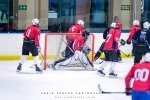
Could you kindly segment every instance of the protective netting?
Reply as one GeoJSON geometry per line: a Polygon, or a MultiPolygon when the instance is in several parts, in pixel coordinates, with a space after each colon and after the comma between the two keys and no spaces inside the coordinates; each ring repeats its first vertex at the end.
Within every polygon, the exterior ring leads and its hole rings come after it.
{"type": "MultiPolygon", "coordinates": [[[[45,41],[44,54],[45,62],[43,59],[41,63],[41,64],[43,67],[45,71],[47,66],[48,68],[47,63],[50,67],[54,62],[55,61],[62,58],[65,54],[65,52],[64,52],[67,45],[67,43],[66,36],[71,35],[80,35],[78,34],[67,34],[63,33],[65,34],[55,33],[57,34],[46,34],[45,37],[45,41]],[[45,63],[46,60],[47,64],[45,63]]],[[[90,36],[87,41],[86,44],[89,48],[91,48],[92,51],[91,51],[89,55],[88,55],[91,61],[93,61],[94,53],[94,35],[92,34],[90,34],[90,36]]],[[[70,66],[82,66],[77,62],[74,64],[70,66]]]]}

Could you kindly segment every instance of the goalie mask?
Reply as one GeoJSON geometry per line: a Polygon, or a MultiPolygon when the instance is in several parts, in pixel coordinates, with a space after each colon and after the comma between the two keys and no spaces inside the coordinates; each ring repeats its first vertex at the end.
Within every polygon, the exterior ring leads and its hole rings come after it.
{"type": "Polygon", "coordinates": [[[84,31],[82,35],[83,36],[85,40],[87,40],[90,34],[88,31],[84,31]]]}

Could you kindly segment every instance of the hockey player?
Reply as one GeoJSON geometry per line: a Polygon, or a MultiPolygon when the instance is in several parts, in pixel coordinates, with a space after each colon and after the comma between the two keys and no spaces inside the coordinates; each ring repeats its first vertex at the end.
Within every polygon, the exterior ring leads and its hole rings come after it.
{"type": "MultiPolygon", "coordinates": [[[[76,33],[77,34],[77,33],[82,34],[84,30],[83,28],[84,26],[84,22],[82,20],[78,20],[76,24],[72,25],[69,29],[68,34],[76,33]]],[[[66,46],[66,50],[62,52],[61,53],[63,57],[68,57],[70,54],[67,52],[71,52],[69,48],[67,47],[66,46]]],[[[73,41],[72,38],[77,35],[68,35],[66,37],[67,42],[72,42],[73,41]]]]}
{"type": "MultiPolygon", "coordinates": [[[[133,25],[130,31],[129,36],[126,42],[127,44],[131,44],[131,43],[132,38],[137,31],[141,29],[139,25],[139,21],[138,20],[134,20],[133,23],[133,25]]],[[[132,51],[132,55],[133,57],[135,52],[136,46],[136,44],[134,43],[132,44],[133,46],[132,51]]]]}
{"type": "Polygon", "coordinates": [[[134,60],[134,64],[139,63],[142,58],[142,55],[144,55],[148,52],[150,51],[149,49],[150,43],[150,31],[148,30],[150,25],[149,26],[149,22],[144,22],[143,25],[143,29],[141,29],[136,32],[132,38],[133,39],[133,43],[136,43],[136,48],[135,52],[134,56],[135,54],[134,60]]]}
{"type": "MultiPolygon", "coordinates": [[[[100,57],[103,52],[103,49],[105,42],[103,42],[100,47],[98,51],[96,53],[94,57],[94,61],[95,61],[100,57]]],[[[116,24],[114,21],[112,24],[111,22],[111,26],[107,28],[106,29],[103,34],[103,39],[106,39],[107,35],[108,34],[110,30],[114,29],[116,24]]],[[[121,61],[122,60],[120,50],[118,50],[117,53],[118,57],[118,61],[121,61]]],[[[125,45],[125,42],[122,38],[120,42],[122,44],[120,45],[125,45]]]]}
{"type": "Polygon", "coordinates": [[[37,19],[33,19],[32,21],[32,25],[28,26],[25,31],[23,35],[24,35],[24,37],[22,49],[22,56],[19,62],[19,64],[17,68],[17,72],[21,71],[21,68],[26,59],[29,54],[30,53],[31,53],[34,59],[35,67],[36,72],[40,73],[44,72],[39,68],[38,55],[38,54],[40,51],[41,50],[39,42],[40,36],[40,32],[41,32],[39,28],[39,20],[37,19]]]}
{"type": "Polygon", "coordinates": [[[55,62],[53,66],[52,64],[52,68],[55,70],[59,69],[61,65],[62,66],[66,66],[73,63],[78,60],[85,68],[85,69],[90,70],[92,70],[94,66],[93,65],[88,58],[87,55],[90,51],[90,50],[84,48],[86,42],[90,34],[88,33],[90,32],[84,31],[82,35],[78,35],[72,38],[73,39],[72,43],[70,43],[67,45],[71,52],[69,56],[61,59],[55,62]]]}
{"type": "Polygon", "coordinates": [[[146,55],[144,57],[144,62],[140,64],[137,64],[133,65],[131,69],[125,78],[125,87],[126,85],[125,91],[127,96],[131,94],[132,94],[132,99],[133,100],[150,100],[150,53],[146,53],[146,55]],[[132,93],[131,92],[130,83],[132,82],[130,82],[134,77],[134,80],[132,88],[132,93]]]}
{"type": "Polygon", "coordinates": [[[122,25],[121,23],[116,23],[115,28],[115,29],[109,31],[109,33],[108,33],[104,47],[104,50],[103,48],[105,56],[105,60],[102,65],[102,67],[101,65],[98,71],[98,74],[102,75],[100,76],[105,76],[105,73],[103,71],[105,67],[110,63],[108,62],[112,63],[110,65],[109,76],[115,77],[118,75],[114,73],[114,69],[116,65],[116,63],[118,60],[117,52],[118,48],[118,42],[120,38],[121,33],[122,25]]]}
{"type": "MultiPolygon", "coordinates": [[[[96,61],[101,55],[103,53],[103,49],[105,42],[103,42],[100,47],[98,51],[96,53],[94,57],[94,61],[96,61]]],[[[115,27],[115,23],[113,23],[115,22],[111,23],[110,27],[106,28],[106,29],[103,34],[103,39],[106,39],[108,32],[115,27]]]]}

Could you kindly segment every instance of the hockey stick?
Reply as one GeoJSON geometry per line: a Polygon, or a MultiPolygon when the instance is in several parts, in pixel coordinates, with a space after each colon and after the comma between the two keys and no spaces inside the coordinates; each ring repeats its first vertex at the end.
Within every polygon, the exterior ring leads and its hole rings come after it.
{"type": "Polygon", "coordinates": [[[103,91],[100,85],[101,84],[98,84],[98,88],[100,93],[105,94],[124,94],[126,92],[107,92],[103,91]]]}
{"type": "Polygon", "coordinates": [[[41,52],[39,52],[41,55],[44,61],[49,68],[51,68],[46,61],[44,57],[41,52]]]}
{"type": "Polygon", "coordinates": [[[120,52],[122,52],[122,55],[123,54],[127,57],[131,56],[129,55],[131,54],[125,54],[124,51],[123,53],[119,48],[120,52]]]}

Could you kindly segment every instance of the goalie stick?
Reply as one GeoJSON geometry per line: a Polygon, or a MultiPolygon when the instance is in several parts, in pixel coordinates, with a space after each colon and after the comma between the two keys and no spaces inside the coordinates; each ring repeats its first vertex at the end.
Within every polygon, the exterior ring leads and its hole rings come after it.
{"type": "Polygon", "coordinates": [[[98,88],[100,93],[105,94],[124,94],[126,92],[109,92],[103,91],[100,84],[98,84],[98,88]]]}

